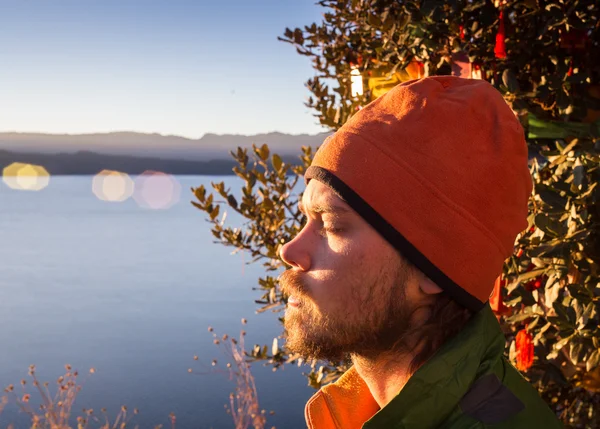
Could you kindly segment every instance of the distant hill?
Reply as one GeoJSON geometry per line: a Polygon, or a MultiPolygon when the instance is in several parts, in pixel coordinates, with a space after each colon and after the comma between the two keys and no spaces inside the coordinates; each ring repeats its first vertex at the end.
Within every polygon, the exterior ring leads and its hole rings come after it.
{"type": "Polygon", "coordinates": [[[175,136],[166,136],[158,134],[148,134],[129,132],[117,132],[101,134],[64,135],[25,133],[0,133],[0,150],[25,153],[41,153],[52,154],[85,151],[106,155],[123,155],[141,157],[153,157],[167,159],[178,159],[202,161],[217,159],[229,159],[229,151],[234,150],[239,146],[250,147],[254,143],[260,145],[266,143],[276,152],[282,155],[299,155],[301,146],[306,145],[315,147],[319,146],[328,134],[324,133],[315,135],[289,135],[277,132],[252,136],[206,134],[199,139],[191,139],[175,136]]]}
{"type": "Polygon", "coordinates": [[[207,134],[196,140],[173,136],[127,132],[75,135],[60,135],[25,133],[0,133],[0,170],[13,162],[21,162],[42,165],[52,174],[94,174],[103,169],[119,170],[131,174],[138,174],[146,170],[157,170],[172,174],[202,174],[211,175],[232,174],[231,169],[234,164],[229,152],[240,146],[250,148],[253,143],[259,145],[268,144],[272,151],[280,154],[285,161],[297,163],[302,146],[318,147],[328,134],[308,135],[288,135],[280,133],[271,133],[252,136],[207,134]]]}

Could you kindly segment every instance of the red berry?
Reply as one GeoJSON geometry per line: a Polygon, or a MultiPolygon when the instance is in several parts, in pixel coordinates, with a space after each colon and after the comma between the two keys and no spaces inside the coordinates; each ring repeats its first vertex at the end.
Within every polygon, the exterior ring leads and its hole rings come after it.
{"type": "Polygon", "coordinates": [[[529,291],[533,291],[538,289],[542,287],[543,283],[547,280],[547,276],[540,276],[533,280],[532,280],[525,284],[525,288],[529,291]]]}
{"type": "Polygon", "coordinates": [[[516,256],[519,258],[523,255],[524,251],[522,248],[520,249],[519,249],[516,256]]]}
{"type": "Polygon", "coordinates": [[[533,338],[532,334],[525,330],[522,330],[517,333],[515,340],[515,343],[517,367],[520,371],[526,371],[533,365],[534,357],[534,349],[533,338]]]}

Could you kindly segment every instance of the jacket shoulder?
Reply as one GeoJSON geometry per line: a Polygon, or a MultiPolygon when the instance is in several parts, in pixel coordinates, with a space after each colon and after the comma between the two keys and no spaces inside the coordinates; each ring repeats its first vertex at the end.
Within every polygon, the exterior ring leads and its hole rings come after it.
{"type": "Polygon", "coordinates": [[[502,373],[489,373],[476,380],[463,397],[454,411],[442,426],[446,429],[522,429],[536,427],[542,427],[546,429],[558,429],[564,427],[548,406],[541,398],[535,388],[509,363],[502,358],[502,373]]]}

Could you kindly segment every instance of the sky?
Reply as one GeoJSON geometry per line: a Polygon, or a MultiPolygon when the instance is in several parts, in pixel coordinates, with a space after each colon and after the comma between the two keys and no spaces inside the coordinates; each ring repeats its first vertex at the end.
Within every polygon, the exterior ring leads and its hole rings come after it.
{"type": "Polygon", "coordinates": [[[304,84],[313,74],[309,58],[298,54],[293,46],[277,40],[287,27],[293,28],[321,21],[324,10],[311,0],[0,0],[0,131],[33,132],[68,134],[120,131],[131,131],[198,138],[206,133],[251,135],[276,131],[291,134],[324,132],[311,111],[304,104],[309,93],[304,84]]]}

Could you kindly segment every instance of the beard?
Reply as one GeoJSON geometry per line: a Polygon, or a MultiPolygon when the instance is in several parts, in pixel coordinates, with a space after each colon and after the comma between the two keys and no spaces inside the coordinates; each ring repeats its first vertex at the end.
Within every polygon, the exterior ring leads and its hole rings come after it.
{"type": "Polygon", "coordinates": [[[347,292],[340,296],[334,296],[330,298],[339,301],[338,310],[326,312],[320,309],[312,299],[303,273],[289,269],[280,276],[280,284],[284,293],[294,296],[299,302],[298,307],[286,311],[284,322],[286,333],[286,349],[305,358],[338,362],[352,355],[370,358],[378,356],[383,353],[401,353],[409,351],[405,340],[411,329],[411,320],[414,312],[406,299],[406,284],[410,279],[412,272],[408,263],[402,260],[400,264],[396,261],[381,265],[386,268],[370,279],[365,276],[343,287],[347,292]]]}

